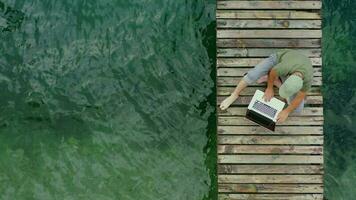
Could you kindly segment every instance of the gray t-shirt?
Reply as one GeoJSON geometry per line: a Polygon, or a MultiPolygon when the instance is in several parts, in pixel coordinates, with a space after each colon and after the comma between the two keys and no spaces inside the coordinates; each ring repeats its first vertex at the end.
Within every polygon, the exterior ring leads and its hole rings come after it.
{"type": "Polygon", "coordinates": [[[301,89],[301,91],[306,92],[310,90],[312,84],[313,74],[313,67],[310,59],[306,56],[300,53],[296,50],[283,50],[276,53],[277,55],[277,60],[278,64],[272,68],[276,70],[278,76],[287,76],[297,71],[303,74],[303,85],[301,89]]]}

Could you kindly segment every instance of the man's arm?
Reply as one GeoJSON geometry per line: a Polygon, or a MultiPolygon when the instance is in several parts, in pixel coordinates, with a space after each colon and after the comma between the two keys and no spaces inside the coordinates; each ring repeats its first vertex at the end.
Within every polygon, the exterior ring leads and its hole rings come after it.
{"type": "Polygon", "coordinates": [[[276,70],[272,68],[269,73],[268,77],[267,88],[269,89],[273,89],[274,84],[274,80],[278,77],[276,70]]]}
{"type": "Polygon", "coordinates": [[[274,85],[274,81],[278,76],[278,75],[275,69],[272,68],[269,73],[268,78],[267,85],[267,89],[265,91],[264,97],[265,101],[270,101],[270,99],[274,96],[273,85],[274,85]]]}
{"type": "Polygon", "coordinates": [[[307,92],[299,91],[294,99],[293,99],[288,107],[280,112],[277,117],[277,121],[280,122],[284,122],[287,118],[289,114],[290,113],[299,106],[299,105],[305,97],[307,92]]]}

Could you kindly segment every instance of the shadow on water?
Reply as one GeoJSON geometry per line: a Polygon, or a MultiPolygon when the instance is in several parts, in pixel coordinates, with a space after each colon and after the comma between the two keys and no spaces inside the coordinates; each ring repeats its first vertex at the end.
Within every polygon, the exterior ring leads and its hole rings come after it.
{"type": "MultiPolygon", "coordinates": [[[[209,196],[205,198],[207,200],[218,199],[217,176],[217,164],[216,166],[217,160],[217,112],[216,110],[210,115],[208,119],[209,123],[207,132],[208,142],[203,151],[207,154],[206,164],[209,169],[210,174],[210,178],[212,182],[210,185],[210,189],[209,196]]],[[[210,104],[217,108],[216,95],[217,91],[216,90],[216,21],[212,21],[203,31],[204,35],[204,45],[208,51],[210,62],[212,67],[210,75],[211,79],[214,80],[215,88],[213,92],[207,97],[207,101],[200,104],[199,108],[203,112],[207,112],[207,105],[210,104]]]]}

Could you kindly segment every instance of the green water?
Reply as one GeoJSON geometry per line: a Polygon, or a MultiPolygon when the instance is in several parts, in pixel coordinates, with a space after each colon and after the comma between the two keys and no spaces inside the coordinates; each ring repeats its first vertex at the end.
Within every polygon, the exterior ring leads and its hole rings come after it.
{"type": "Polygon", "coordinates": [[[356,100],[356,4],[355,0],[324,0],[323,21],[323,87],[325,123],[324,129],[325,139],[325,183],[326,197],[330,200],[352,200],[356,199],[356,100]]]}
{"type": "Polygon", "coordinates": [[[176,0],[59,0],[10,0],[0,3],[0,27],[1,31],[0,54],[0,200],[47,200],[51,199],[66,200],[88,199],[99,200],[158,200],[190,200],[213,199],[216,193],[215,162],[215,75],[215,1],[199,0],[190,1],[176,0]]]}
{"type": "MultiPolygon", "coordinates": [[[[120,199],[129,200],[146,199],[193,200],[216,199],[215,138],[216,131],[215,98],[215,0],[184,1],[180,0],[78,0],[74,1],[32,0],[7,0],[0,3],[0,199],[9,200],[88,199],[113,200],[120,199]]],[[[354,200],[356,195],[356,78],[356,2],[352,0],[323,0],[323,87],[325,123],[325,197],[330,200],[354,200]]]]}

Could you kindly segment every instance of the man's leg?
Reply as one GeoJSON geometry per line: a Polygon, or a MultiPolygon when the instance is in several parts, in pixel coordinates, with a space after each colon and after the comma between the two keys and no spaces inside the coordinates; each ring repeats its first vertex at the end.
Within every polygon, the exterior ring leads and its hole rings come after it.
{"type": "MultiPolygon", "coordinates": [[[[305,101],[305,99],[302,100],[302,101],[298,106],[292,113],[295,114],[301,114],[302,111],[304,107],[305,101]]],[[[288,104],[289,103],[296,97],[297,93],[293,95],[289,98],[288,102],[289,100],[288,104]]]]}
{"type": "Polygon", "coordinates": [[[269,57],[263,60],[253,68],[246,73],[243,78],[248,85],[255,83],[260,78],[265,75],[269,75],[268,74],[272,67],[276,65],[277,63],[277,55],[275,54],[271,54],[269,57]]]}
{"type": "Polygon", "coordinates": [[[234,91],[235,92],[232,92],[230,96],[223,101],[220,105],[220,109],[224,110],[228,108],[238,97],[243,89],[247,87],[249,85],[254,83],[261,77],[265,75],[267,75],[271,68],[277,64],[277,58],[276,54],[272,54],[267,58],[263,60],[252,69],[247,72],[238,84],[234,91]]]}
{"type": "MultiPolygon", "coordinates": [[[[260,83],[267,82],[268,80],[268,75],[265,75],[261,77],[255,82],[260,83]]],[[[280,78],[279,78],[274,81],[274,85],[278,88],[280,88],[282,84],[282,82],[280,78]]]]}
{"type": "Polygon", "coordinates": [[[232,92],[230,96],[225,99],[220,105],[220,109],[223,110],[227,109],[238,97],[241,91],[248,86],[248,84],[243,78],[238,84],[234,91],[235,92],[232,92]]]}

